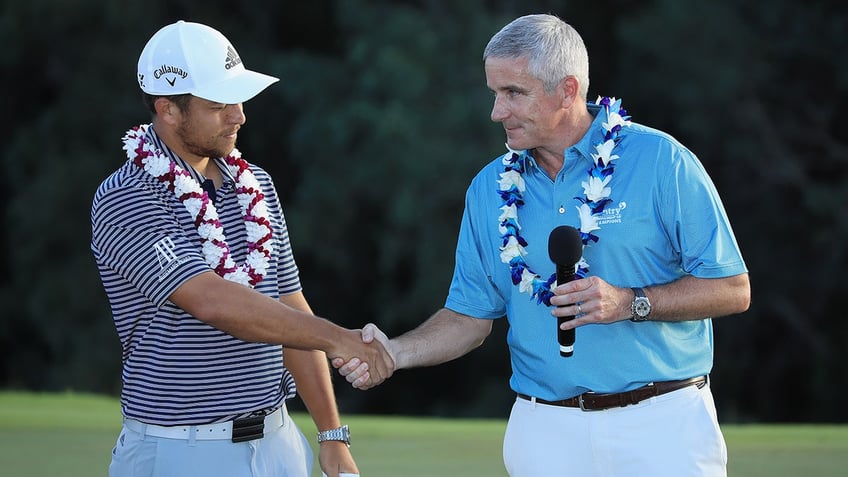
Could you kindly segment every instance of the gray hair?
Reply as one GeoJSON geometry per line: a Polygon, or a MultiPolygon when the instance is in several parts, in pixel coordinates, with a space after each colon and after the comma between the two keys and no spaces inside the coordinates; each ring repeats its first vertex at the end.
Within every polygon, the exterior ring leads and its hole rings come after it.
{"type": "Polygon", "coordinates": [[[505,26],[491,38],[484,51],[483,60],[490,58],[528,58],[528,74],[542,81],[546,92],[551,93],[563,78],[569,76],[575,76],[579,83],[578,95],[585,101],[588,93],[589,79],[589,63],[587,50],[579,33],[571,26],[555,16],[546,14],[520,16],[505,26]]]}

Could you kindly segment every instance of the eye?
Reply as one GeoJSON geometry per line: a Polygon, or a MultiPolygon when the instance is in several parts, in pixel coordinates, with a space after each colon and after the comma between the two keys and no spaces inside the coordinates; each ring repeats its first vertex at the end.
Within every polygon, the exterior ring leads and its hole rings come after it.
{"type": "MultiPolygon", "coordinates": [[[[501,89],[503,95],[509,98],[515,98],[523,93],[517,89],[507,88],[502,90],[501,89]]],[[[497,98],[499,94],[497,91],[489,90],[491,95],[495,98],[497,98]]]]}

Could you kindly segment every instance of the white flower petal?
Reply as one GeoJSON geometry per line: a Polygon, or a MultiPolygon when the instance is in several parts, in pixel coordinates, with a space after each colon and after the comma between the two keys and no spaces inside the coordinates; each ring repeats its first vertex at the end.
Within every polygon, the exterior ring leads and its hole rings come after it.
{"type": "Polygon", "coordinates": [[[505,191],[510,190],[514,185],[518,190],[523,193],[525,189],[525,183],[523,178],[520,173],[514,170],[510,170],[499,174],[501,178],[498,182],[501,190],[505,191]]]}
{"type": "Polygon", "coordinates": [[[258,250],[253,250],[248,256],[246,262],[248,266],[254,269],[256,273],[263,275],[266,273],[269,266],[269,262],[266,258],[265,254],[258,250]]]}
{"type": "Polygon", "coordinates": [[[231,272],[225,274],[224,278],[230,281],[241,284],[245,286],[250,287],[249,281],[250,277],[242,267],[240,267],[235,270],[231,272]]]}
{"type": "Polygon", "coordinates": [[[586,204],[581,204],[581,206],[576,207],[578,211],[580,220],[580,231],[584,233],[588,233],[595,230],[599,230],[601,228],[598,225],[598,218],[592,215],[590,207],[586,204]]]}
{"type": "Polygon", "coordinates": [[[205,261],[211,268],[216,268],[220,262],[223,255],[224,251],[220,246],[216,245],[210,241],[203,242],[202,249],[205,261]]]}
{"type": "Polygon", "coordinates": [[[611,193],[611,188],[605,186],[610,182],[611,176],[607,176],[603,180],[596,177],[590,177],[588,182],[582,182],[584,193],[589,200],[596,202],[608,197],[611,193]]]}
{"type": "Polygon", "coordinates": [[[526,256],[526,252],[522,246],[518,242],[514,236],[510,236],[506,245],[500,248],[501,251],[500,256],[502,263],[509,263],[513,258],[521,256],[522,257],[526,256]]]}
{"type": "Polygon", "coordinates": [[[515,204],[505,205],[501,207],[502,213],[499,217],[498,221],[503,221],[509,219],[517,219],[518,215],[518,210],[515,204]]]}
{"type": "Polygon", "coordinates": [[[518,286],[519,286],[519,290],[523,293],[533,293],[533,284],[537,276],[525,268],[522,272],[522,276],[521,281],[518,286]]]}
{"type": "Polygon", "coordinates": [[[198,198],[192,197],[184,201],[183,204],[190,214],[193,219],[195,219],[199,213],[202,206],[202,200],[198,198]]]}

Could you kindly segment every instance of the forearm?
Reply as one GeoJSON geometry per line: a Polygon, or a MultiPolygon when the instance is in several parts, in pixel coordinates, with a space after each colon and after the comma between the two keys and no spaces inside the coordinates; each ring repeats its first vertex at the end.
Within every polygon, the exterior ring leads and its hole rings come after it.
{"type": "MultiPolygon", "coordinates": [[[[668,284],[645,288],[646,293],[652,305],[650,319],[654,321],[682,321],[724,316],[743,312],[748,309],[750,302],[750,287],[747,273],[731,277],[714,279],[705,279],[688,276],[668,284]]],[[[632,300],[632,291],[628,290],[630,300],[632,300]]],[[[629,309],[625,312],[629,315],[629,309]]]]}
{"type": "MultiPolygon", "coordinates": [[[[686,276],[669,284],[642,286],[651,304],[650,321],[688,321],[729,315],[746,311],[750,303],[750,287],[747,273],[730,277],[709,279],[686,276]]],[[[559,317],[576,317],[562,322],[561,329],[571,329],[587,324],[612,323],[632,318],[631,305],[634,299],[634,293],[631,288],[614,286],[594,275],[584,279],[572,281],[556,287],[555,296],[551,298],[552,314],[559,317]]]]}
{"type": "Polygon", "coordinates": [[[440,364],[457,358],[480,346],[492,330],[492,321],[474,318],[443,308],[437,312],[426,321],[414,329],[391,340],[391,345],[396,361],[396,369],[429,366],[440,364]]]}
{"type": "Polygon", "coordinates": [[[247,341],[280,344],[293,349],[316,349],[326,351],[332,350],[336,344],[342,341],[344,334],[348,331],[322,318],[315,317],[309,312],[293,308],[242,285],[224,280],[211,271],[194,277],[180,287],[171,295],[170,300],[176,305],[198,319],[237,338],[247,341]]]}

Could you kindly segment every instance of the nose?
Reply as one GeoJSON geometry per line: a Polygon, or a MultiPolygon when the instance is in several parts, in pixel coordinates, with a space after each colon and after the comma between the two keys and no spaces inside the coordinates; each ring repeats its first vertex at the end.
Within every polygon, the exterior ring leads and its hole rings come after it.
{"type": "Polygon", "coordinates": [[[500,122],[508,117],[508,110],[503,104],[501,96],[495,96],[491,113],[489,118],[494,122],[500,122]]]}
{"type": "Polygon", "coordinates": [[[241,125],[246,122],[246,117],[243,110],[243,103],[238,103],[236,104],[232,104],[227,106],[228,112],[229,113],[228,118],[232,123],[241,125]]]}

